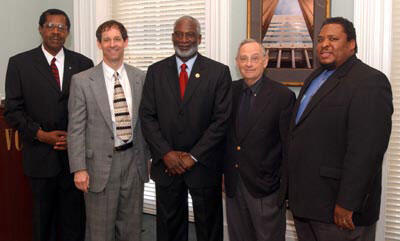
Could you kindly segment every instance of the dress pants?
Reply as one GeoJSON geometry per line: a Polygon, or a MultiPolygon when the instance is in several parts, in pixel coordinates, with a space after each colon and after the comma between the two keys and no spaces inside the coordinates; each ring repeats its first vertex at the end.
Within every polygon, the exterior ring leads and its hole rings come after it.
{"type": "Polygon", "coordinates": [[[294,221],[297,234],[299,241],[363,241],[375,241],[375,236],[376,224],[369,226],[356,226],[355,230],[349,230],[341,229],[334,224],[330,223],[324,223],[307,219],[294,217],[294,221]]]}
{"type": "Polygon", "coordinates": [[[87,217],[86,230],[86,241],[139,241],[141,237],[142,216],[143,202],[143,194],[144,184],[139,175],[135,161],[133,159],[133,153],[132,148],[122,151],[115,151],[113,157],[108,181],[104,190],[96,193],[90,191],[90,175],[89,178],[89,192],[85,194],[86,213],[87,217]]]}
{"type": "Polygon", "coordinates": [[[188,189],[192,197],[197,241],[223,241],[223,225],[222,202],[222,194],[221,185],[204,188],[191,188],[186,185],[182,176],[177,176],[171,185],[167,186],[163,186],[156,184],[157,228],[157,241],[188,241],[188,189]]]}
{"type": "Polygon", "coordinates": [[[73,180],[73,175],[64,170],[55,177],[47,178],[30,178],[30,182],[33,195],[33,241],[53,241],[57,240],[57,236],[61,238],[61,241],[80,241],[84,240],[85,224],[85,215],[83,195],[75,186],[73,180]],[[60,234],[57,234],[57,230],[59,230],[60,234]]]}
{"type": "Polygon", "coordinates": [[[240,177],[239,178],[235,196],[231,198],[229,197],[226,198],[226,206],[228,229],[230,241],[285,241],[286,219],[286,209],[284,205],[279,206],[278,204],[279,192],[277,191],[267,196],[260,198],[254,198],[248,191],[240,177]]]}

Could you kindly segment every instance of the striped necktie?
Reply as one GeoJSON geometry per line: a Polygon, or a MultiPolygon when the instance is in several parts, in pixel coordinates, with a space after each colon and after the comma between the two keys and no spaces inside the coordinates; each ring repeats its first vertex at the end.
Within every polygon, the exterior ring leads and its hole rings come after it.
{"type": "Polygon", "coordinates": [[[113,76],[115,80],[114,87],[114,91],[113,102],[115,119],[116,129],[116,133],[119,138],[123,141],[125,142],[129,141],[132,135],[131,117],[130,116],[123,88],[122,87],[119,80],[119,76],[118,72],[115,72],[113,76]]]}
{"type": "Polygon", "coordinates": [[[56,58],[54,56],[51,62],[51,65],[50,65],[52,73],[56,81],[59,88],[61,88],[61,84],[60,80],[59,73],[58,69],[55,63],[56,62],[56,58]]]}

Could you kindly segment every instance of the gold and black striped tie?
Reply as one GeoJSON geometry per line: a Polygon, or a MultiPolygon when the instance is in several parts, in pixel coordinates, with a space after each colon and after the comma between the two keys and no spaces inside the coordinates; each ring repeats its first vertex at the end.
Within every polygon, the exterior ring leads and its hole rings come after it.
{"type": "Polygon", "coordinates": [[[116,129],[116,133],[119,138],[123,141],[126,142],[130,139],[132,135],[131,118],[128,109],[128,107],[123,88],[122,87],[119,80],[119,76],[118,72],[115,72],[113,76],[115,80],[114,87],[114,95],[113,102],[115,119],[116,129]]]}

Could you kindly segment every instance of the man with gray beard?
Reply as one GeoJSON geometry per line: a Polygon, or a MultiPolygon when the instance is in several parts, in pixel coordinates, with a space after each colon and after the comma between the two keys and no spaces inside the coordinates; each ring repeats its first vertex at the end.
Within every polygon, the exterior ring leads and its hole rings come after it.
{"type": "Polygon", "coordinates": [[[198,54],[198,46],[201,42],[200,24],[194,17],[184,16],[175,21],[172,39],[176,54],[150,66],[148,70],[143,91],[140,113],[143,133],[150,147],[152,156],[151,177],[156,182],[157,212],[157,241],[186,241],[188,237],[188,210],[187,195],[189,190],[192,197],[195,220],[196,233],[198,241],[212,241],[223,240],[223,228],[221,188],[221,167],[224,149],[223,142],[231,110],[231,79],[229,67],[198,54]]]}

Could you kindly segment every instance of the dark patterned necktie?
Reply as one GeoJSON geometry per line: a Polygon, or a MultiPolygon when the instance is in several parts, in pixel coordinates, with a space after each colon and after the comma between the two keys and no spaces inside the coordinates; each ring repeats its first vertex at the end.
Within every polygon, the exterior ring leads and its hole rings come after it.
{"type": "Polygon", "coordinates": [[[52,73],[56,81],[59,88],[61,88],[60,78],[59,76],[59,72],[57,67],[55,63],[56,62],[56,58],[54,56],[51,62],[51,65],[50,65],[52,73]]]}
{"type": "Polygon", "coordinates": [[[123,141],[126,142],[130,139],[132,135],[131,118],[129,112],[127,103],[122,85],[120,84],[118,71],[117,73],[116,71],[113,76],[115,80],[114,87],[114,91],[113,102],[115,119],[116,129],[116,133],[119,138],[123,141]]]}

